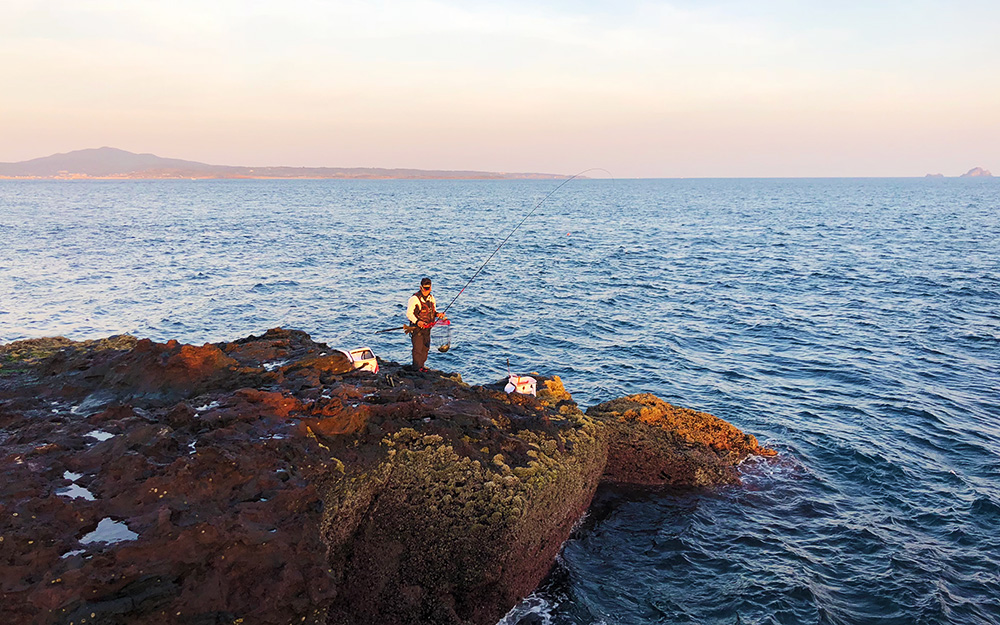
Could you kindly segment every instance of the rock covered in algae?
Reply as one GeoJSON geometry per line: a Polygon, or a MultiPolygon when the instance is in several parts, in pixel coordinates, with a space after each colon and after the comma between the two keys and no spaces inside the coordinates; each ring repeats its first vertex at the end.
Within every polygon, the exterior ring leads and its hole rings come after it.
{"type": "Polygon", "coordinates": [[[604,478],[612,482],[629,484],[662,485],[676,487],[701,487],[740,482],[735,466],[751,455],[773,456],[776,452],[759,446],[755,437],[742,432],[727,422],[710,414],[671,405],[651,394],[636,394],[602,403],[587,409],[587,415],[599,422],[607,432],[608,456],[604,478]]]}
{"type": "MultiPolygon", "coordinates": [[[[390,364],[384,368],[397,386],[378,388],[369,401],[364,429],[358,428],[354,436],[325,437],[324,443],[344,467],[342,474],[330,475],[321,488],[327,508],[323,531],[338,594],[328,611],[328,623],[496,623],[518,600],[529,593],[548,572],[560,547],[593,498],[605,463],[605,448],[600,429],[582,414],[568,395],[548,398],[509,395],[494,388],[472,387],[434,375],[412,375],[390,364]]],[[[556,378],[550,386],[562,388],[556,378]]]]}
{"type": "Polygon", "coordinates": [[[501,452],[488,459],[488,452],[471,456],[460,453],[440,435],[425,435],[408,428],[384,439],[389,453],[386,461],[367,473],[331,485],[327,495],[331,505],[324,536],[330,545],[341,545],[332,558],[340,593],[330,610],[330,623],[493,623],[536,586],[548,571],[561,545],[592,499],[603,465],[603,450],[591,427],[544,434],[522,429],[502,445],[522,446],[526,460],[519,461],[501,452]]]}
{"type": "Polygon", "coordinates": [[[157,623],[493,624],[546,575],[560,547],[588,507],[600,480],[702,485],[734,479],[724,470],[750,453],[763,453],[754,440],[708,415],[693,419],[648,395],[603,404],[584,415],[558,379],[538,375],[538,397],[505,394],[500,384],[472,388],[457,375],[413,372],[385,361],[378,375],[352,371],[341,354],[297,331],[277,329],[233,342],[193,346],[116,337],[104,341],[33,340],[0,346],[0,511],[0,600],[8,623],[97,623],[141,625],[157,623]],[[113,535],[98,530],[113,526],[122,530],[113,535]]]}

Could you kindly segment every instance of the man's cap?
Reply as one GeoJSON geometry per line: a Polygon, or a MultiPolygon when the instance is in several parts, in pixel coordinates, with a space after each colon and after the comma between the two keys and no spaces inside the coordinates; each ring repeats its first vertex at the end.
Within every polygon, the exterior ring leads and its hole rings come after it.
{"type": "Polygon", "coordinates": [[[431,279],[428,277],[423,277],[420,282],[421,286],[431,285],[431,279]]]}

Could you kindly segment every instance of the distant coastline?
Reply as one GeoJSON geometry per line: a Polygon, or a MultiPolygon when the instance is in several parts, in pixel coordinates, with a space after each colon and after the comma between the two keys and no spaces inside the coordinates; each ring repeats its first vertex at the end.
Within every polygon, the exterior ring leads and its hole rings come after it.
{"type": "Polygon", "coordinates": [[[470,179],[488,180],[565,179],[571,176],[558,174],[406,169],[402,168],[352,168],[275,166],[271,167],[255,167],[216,165],[178,159],[163,158],[152,154],[138,154],[110,147],[81,150],[13,163],[0,163],[0,179],[15,180],[142,180],[189,179],[198,180],[231,179],[470,179]]]}
{"type": "MultiPolygon", "coordinates": [[[[210,164],[180,159],[167,158],[148,153],[135,153],[111,147],[103,147],[72,151],[19,162],[0,162],[0,180],[56,180],[60,181],[89,180],[314,180],[334,179],[355,180],[565,180],[571,178],[586,178],[588,176],[532,172],[495,172],[471,170],[428,170],[408,168],[348,167],[239,166],[210,164]]],[[[928,173],[921,177],[927,179],[952,178],[994,178],[990,171],[981,167],[975,167],[958,176],[947,176],[941,173],[928,173]]],[[[715,178],[709,177],[682,177],[677,179],[715,178]]],[[[812,176],[792,178],[824,178],[812,176]]]]}

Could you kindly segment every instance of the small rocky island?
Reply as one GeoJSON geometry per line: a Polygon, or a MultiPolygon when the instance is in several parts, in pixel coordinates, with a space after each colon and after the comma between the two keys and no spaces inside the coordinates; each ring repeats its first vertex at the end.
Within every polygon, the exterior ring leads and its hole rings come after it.
{"type": "Polygon", "coordinates": [[[990,171],[980,167],[974,167],[964,174],[959,177],[992,177],[992,173],[990,171]]]}
{"type": "Polygon", "coordinates": [[[557,377],[538,376],[538,396],[505,393],[503,385],[469,386],[457,374],[414,372],[385,361],[377,374],[354,371],[348,356],[293,330],[277,329],[232,342],[197,346],[118,337],[80,343],[61,338],[20,341],[0,346],[0,597],[6,623],[17,624],[395,624],[493,625],[543,579],[601,482],[700,488],[739,482],[735,466],[750,455],[774,455],[750,436],[712,415],[672,406],[648,394],[624,397],[581,411],[557,377]]]}

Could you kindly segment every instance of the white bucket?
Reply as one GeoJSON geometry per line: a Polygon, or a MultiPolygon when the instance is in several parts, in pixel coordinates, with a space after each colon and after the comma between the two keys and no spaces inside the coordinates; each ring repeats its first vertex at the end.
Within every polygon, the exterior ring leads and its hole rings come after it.
{"type": "Polygon", "coordinates": [[[510,375],[508,384],[505,386],[505,390],[508,394],[514,392],[536,396],[536,379],[529,376],[520,376],[510,375]]]}

